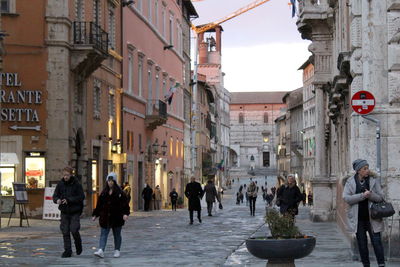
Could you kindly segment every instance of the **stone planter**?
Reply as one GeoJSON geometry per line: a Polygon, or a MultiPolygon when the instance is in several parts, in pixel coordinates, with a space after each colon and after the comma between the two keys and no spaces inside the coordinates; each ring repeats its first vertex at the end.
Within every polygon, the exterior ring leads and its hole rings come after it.
{"type": "Polygon", "coordinates": [[[246,240],[246,246],[249,252],[256,257],[268,260],[267,267],[295,267],[294,260],[297,259],[302,258],[310,254],[313,250],[315,246],[316,242],[315,237],[310,237],[291,239],[275,239],[269,238],[258,237],[252,238],[246,240]]]}

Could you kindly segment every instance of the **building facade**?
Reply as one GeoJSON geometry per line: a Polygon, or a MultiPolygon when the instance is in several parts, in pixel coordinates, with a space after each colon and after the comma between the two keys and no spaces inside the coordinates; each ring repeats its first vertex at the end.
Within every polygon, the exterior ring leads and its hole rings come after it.
{"type": "Polygon", "coordinates": [[[146,183],[153,188],[159,184],[161,190],[163,208],[169,204],[169,192],[175,187],[179,195],[183,196],[185,182],[184,167],[184,139],[187,128],[188,117],[184,113],[184,99],[190,95],[190,69],[189,52],[190,33],[188,25],[191,18],[197,15],[190,1],[147,1],[139,0],[125,8],[123,15],[124,35],[123,43],[124,67],[123,119],[124,137],[124,148],[127,154],[127,169],[126,177],[133,187],[132,203],[134,210],[144,208],[141,193],[146,183]]]}
{"type": "Polygon", "coordinates": [[[119,1],[75,1],[71,0],[51,1],[41,1],[36,5],[25,5],[21,2],[9,0],[2,6],[3,28],[9,35],[5,40],[5,49],[8,53],[4,58],[4,83],[2,88],[1,125],[1,153],[11,153],[9,164],[1,163],[3,189],[9,193],[12,182],[26,183],[28,190],[28,195],[31,199],[28,214],[41,216],[44,187],[52,185],[61,179],[61,171],[67,164],[75,168],[75,174],[83,185],[86,196],[86,212],[90,211],[103,185],[104,176],[111,170],[119,172],[120,157],[115,158],[111,147],[120,140],[119,105],[119,97],[121,86],[120,28],[120,13],[121,7],[119,1]]]}
{"type": "Polygon", "coordinates": [[[276,158],[274,150],[277,143],[275,139],[275,121],[285,110],[286,106],[283,102],[282,98],[288,92],[232,92],[230,108],[230,120],[231,126],[230,145],[233,161],[230,170],[230,174],[232,178],[253,175],[276,175],[276,158]]]}

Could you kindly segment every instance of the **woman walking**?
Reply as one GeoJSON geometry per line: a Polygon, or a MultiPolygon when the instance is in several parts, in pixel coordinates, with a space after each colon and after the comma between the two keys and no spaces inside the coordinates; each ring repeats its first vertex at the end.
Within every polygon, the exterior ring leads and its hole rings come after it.
{"type": "Polygon", "coordinates": [[[347,227],[349,231],[353,234],[355,233],[362,263],[364,267],[370,267],[367,234],[368,232],[375,254],[379,267],[385,266],[384,257],[384,251],[380,234],[384,229],[383,223],[382,219],[371,219],[369,210],[373,202],[381,202],[383,199],[383,192],[380,183],[369,170],[369,165],[366,160],[358,159],[353,162],[353,168],[357,173],[352,177],[348,178],[343,191],[343,199],[349,206],[347,227]]]}
{"type": "Polygon", "coordinates": [[[96,208],[93,212],[93,222],[98,217],[100,217],[99,221],[101,229],[101,232],[99,244],[99,250],[94,253],[95,256],[103,258],[109,232],[112,228],[114,239],[114,248],[115,246],[114,257],[117,258],[120,256],[120,251],[122,239],[121,234],[122,227],[130,214],[130,210],[126,195],[118,185],[117,182],[117,174],[112,172],[108,174],[105,187],[99,197],[96,208]]]}
{"type": "Polygon", "coordinates": [[[257,187],[254,181],[253,180],[247,188],[247,193],[250,205],[250,210],[251,216],[255,216],[255,205],[257,197],[257,187]]]}

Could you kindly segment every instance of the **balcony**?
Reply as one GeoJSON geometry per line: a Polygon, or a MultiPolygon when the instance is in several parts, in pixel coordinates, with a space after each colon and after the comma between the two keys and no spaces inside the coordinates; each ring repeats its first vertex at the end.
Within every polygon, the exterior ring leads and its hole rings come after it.
{"type": "Polygon", "coordinates": [[[299,17],[297,23],[298,30],[302,34],[302,38],[311,40],[312,27],[321,27],[320,22],[333,19],[333,10],[330,8],[335,1],[329,0],[319,0],[321,1],[313,0],[304,0],[302,1],[298,1],[299,5],[299,17]]]}
{"type": "Polygon", "coordinates": [[[71,67],[74,72],[78,74],[84,78],[86,78],[101,66],[102,61],[108,57],[108,33],[103,30],[100,26],[93,22],[75,21],[73,24],[73,45],[71,63],[71,67]]]}
{"type": "Polygon", "coordinates": [[[145,121],[146,127],[151,130],[153,130],[167,122],[167,108],[166,103],[160,100],[153,99],[151,100],[147,100],[146,112],[145,121]]]}

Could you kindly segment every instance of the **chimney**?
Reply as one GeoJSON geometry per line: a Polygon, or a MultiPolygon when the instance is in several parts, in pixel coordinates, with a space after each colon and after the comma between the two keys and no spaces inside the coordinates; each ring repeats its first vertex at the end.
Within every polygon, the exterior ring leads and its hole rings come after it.
{"type": "Polygon", "coordinates": [[[206,42],[201,42],[199,45],[199,64],[204,64],[208,63],[208,43],[206,42]]]}
{"type": "Polygon", "coordinates": [[[216,51],[220,53],[221,55],[221,31],[222,27],[221,26],[217,26],[215,29],[216,33],[216,51]]]}

